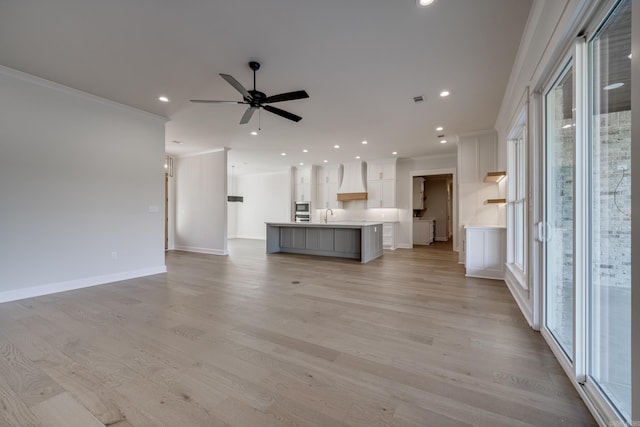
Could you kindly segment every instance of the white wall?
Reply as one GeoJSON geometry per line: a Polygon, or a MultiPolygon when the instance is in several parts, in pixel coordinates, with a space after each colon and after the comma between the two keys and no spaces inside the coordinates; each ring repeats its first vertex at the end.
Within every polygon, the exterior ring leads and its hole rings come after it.
{"type": "MultiPolygon", "coordinates": [[[[413,184],[412,177],[417,173],[419,176],[422,172],[435,171],[439,171],[444,169],[455,171],[457,166],[457,154],[450,155],[403,159],[398,160],[396,172],[397,176],[396,191],[399,224],[398,229],[397,243],[399,248],[410,248],[413,246],[412,241],[413,214],[412,205],[412,188],[413,184]]],[[[456,207],[457,203],[454,196],[454,228],[456,223],[456,207]]],[[[457,242],[454,239],[454,250],[458,250],[457,242]]]]}
{"type": "Polygon", "coordinates": [[[287,170],[281,172],[236,176],[237,188],[237,195],[244,197],[243,203],[237,203],[237,231],[236,236],[240,238],[257,239],[266,239],[266,229],[265,222],[289,222],[291,218],[292,201],[291,194],[291,172],[287,170]]]}
{"type": "Polygon", "coordinates": [[[0,302],[167,271],[164,266],[164,120],[165,119],[0,66],[0,247],[0,302]]]}
{"type": "Polygon", "coordinates": [[[227,255],[227,174],[226,170],[227,158],[227,149],[217,151],[178,158],[176,162],[176,225],[175,248],[179,250],[222,255],[227,255]]]}

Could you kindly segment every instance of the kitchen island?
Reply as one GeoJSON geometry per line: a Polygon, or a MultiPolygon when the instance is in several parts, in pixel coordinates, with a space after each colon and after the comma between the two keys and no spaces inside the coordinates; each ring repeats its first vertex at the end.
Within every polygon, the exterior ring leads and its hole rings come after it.
{"type": "Polygon", "coordinates": [[[318,223],[304,223],[286,222],[284,223],[266,223],[266,245],[267,253],[274,253],[281,252],[358,259],[364,264],[381,256],[383,252],[382,247],[383,224],[375,222],[340,222],[318,223]]]}

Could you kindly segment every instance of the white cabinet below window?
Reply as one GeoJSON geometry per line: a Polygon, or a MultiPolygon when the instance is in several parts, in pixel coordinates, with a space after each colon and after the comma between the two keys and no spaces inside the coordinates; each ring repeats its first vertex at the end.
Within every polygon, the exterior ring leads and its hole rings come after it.
{"type": "Polygon", "coordinates": [[[506,257],[506,228],[495,226],[465,226],[465,260],[466,276],[504,280],[504,276],[506,257]]]}

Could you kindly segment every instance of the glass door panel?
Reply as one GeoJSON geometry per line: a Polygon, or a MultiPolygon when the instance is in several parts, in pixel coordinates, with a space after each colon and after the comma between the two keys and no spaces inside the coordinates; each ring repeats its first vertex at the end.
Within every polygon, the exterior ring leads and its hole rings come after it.
{"type": "Polygon", "coordinates": [[[545,242],[545,325],[570,360],[573,361],[574,341],[574,192],[575,162],[575,123],[573,87],[573,65],[569,64],[545,96],[546,111],[545,180],[545,217],[546,223],[545,242]]]}
{"type": "Polygon", "coordinates": [[[629,56],[631,51],[631,0],[622,1],[589,43],[591,87],[590,216],[590,257],[591,273],[589,291],[589,357],[588,374],[622,415],[629,421],[631,409],[631,63],[629,56]]]}

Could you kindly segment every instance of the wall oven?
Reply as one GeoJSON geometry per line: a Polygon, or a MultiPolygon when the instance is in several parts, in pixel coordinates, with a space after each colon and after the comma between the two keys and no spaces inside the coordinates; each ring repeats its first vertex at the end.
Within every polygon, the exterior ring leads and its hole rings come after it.
{"type": "Polygon", "coordinates": [[[295,222],[310,222],[311,218],[311,202],[295,202],[294,214],[295,222]]]}

